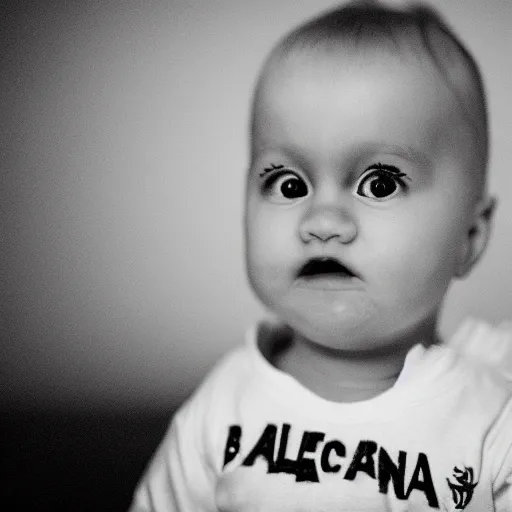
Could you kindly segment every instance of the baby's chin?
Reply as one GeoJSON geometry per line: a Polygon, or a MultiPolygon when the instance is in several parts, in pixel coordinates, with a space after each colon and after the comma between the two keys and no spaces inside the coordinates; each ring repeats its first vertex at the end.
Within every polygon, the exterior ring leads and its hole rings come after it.
{"type": "Polygon", "coordinates": [[[280,320],[289,326],[299,339],[304,339],[326,348],[334,350],[357,352],[362,351],[372,351],[382,349],[384,344],[393,343],[395,338],[388,322],[381,320],[375,313],[367,310],[363,312],[360,308],[348,308],[337,311],[316,310],[300,311],[284,308],[278,308],[275,312],[280,320]]]}
{"type": "Polygon", "coordinates": [[[321,290],[298,287],[292,287],[283,293],[268,287],[253,287],[256,294],[261,301],[278,319],[282,323],[288,326],[300,336],[318,345],[335,350],[361,352],[368,351],[375,352],[392,346],[417,343],[427,324],[435,323],[435,311],[431,312],[428,308],[409,307],[402,303],[398,304],[377,300],[363,287],[343,290],[321,290]]]}
{"type": "Polygon", "coordinates": [[[306,312],[281,309],[276,311],[278,318],[289,326],[293,333],[296,340],[304,340],[334,351],[347,352],[355,355],[364,353],[377,355],[390,354],[397,349],[401,352],[409,349],[417,343],[426,343],[435,338],[436,320],[435,312],[423,319],[402,317],[378,310],[373,307],[369,306],[365,309],[350,309],[334,315],[324,311],[310,310],[306,312]]]}
{"type": "Polygon", "coordinates": [[[334,350],[353,352],[371,352],[375,354],[390,349],[399,347],[407,349],[420,342],[429,341],[422,338],[431,336],[436,323],[435,314],[418,317],[411,315],[400,315],[394,310],[389,311],[380,309],[377,305],[365,300],[361,300],[343,310],[335,311],[319,308],[299,309],[281,306],[273,309],[278,318],[287,325],[298,335],[298,339],[303,338],[323,347],[334,350]]]}
{"type": "Polygon", "coordinates": [[[333,329],[308,325],[299,325],[295,328],[290,326],[296,336],[295,340],[301,340],[311,342],[324,348],[334,351],[357,353],[364,352],[379,352],[387,346],[393,344],[393,340],[383,338],[378,334],[369,331],[365,333],[361,332],[361,329],[348,326],[344,324],[337,329],[333,335],[333,329]]]}

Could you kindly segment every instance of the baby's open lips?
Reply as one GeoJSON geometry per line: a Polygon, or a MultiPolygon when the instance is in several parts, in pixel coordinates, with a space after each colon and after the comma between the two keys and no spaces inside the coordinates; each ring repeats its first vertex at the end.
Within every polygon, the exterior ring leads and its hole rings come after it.
{"type": "Polygon", "coordinates": [[[299,269],[298,276],[300,278],[311,279],[319,277],[351,278],[358,277],[354,272],[338,260],[331,257],[319,257],[317,258],[313,258],[309,260],[299,269]]]}

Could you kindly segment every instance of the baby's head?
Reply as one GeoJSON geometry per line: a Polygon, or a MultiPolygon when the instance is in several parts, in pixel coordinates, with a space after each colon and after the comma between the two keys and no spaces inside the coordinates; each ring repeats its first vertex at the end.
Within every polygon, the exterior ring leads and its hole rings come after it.
{"type": "Polygon", "coordinates": [[[467,275],[486,247],[494,203],[486,191],[488,132],[485,98],[480,73],[474,60],[437,14],[425,7],[395,9],[372,2],[351,3],[302,25],[281,41],[267,59],[255,91],[251,129],[251,164],[248,176],[245,219],[247,270],[252,287],[264,304],[300,335],[327,347],[352,350],[372,349],[416,336],[432,336],[445,294],[452,280],[467,275]]]}

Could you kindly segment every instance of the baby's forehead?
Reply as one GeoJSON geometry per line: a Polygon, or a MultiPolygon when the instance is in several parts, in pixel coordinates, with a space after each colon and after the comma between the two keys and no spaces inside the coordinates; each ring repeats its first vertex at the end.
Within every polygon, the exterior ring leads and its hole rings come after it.
{"type": "MultiPolygon", "coordinates": [[[[260,76],[255,93],[261,97],[284,85],[288,88],[292,83],[300,84],[317,82],[319,85],[336,87],[350,80],[355,73],[377,70],[383,80],[391,79],[398,73],[403,76],[404,74],[417,75],[422,74],[424,80],[432,82],[433,77],[437,81],[442,82],[442,78],[431,63],[424,60],[420,60],[411,55],[402,55],[383,50],[373,53],[358,53],[346,48],[340,48],[337,52],[320,52],[314,49],[303,49],[289,53],[276,55],[264,68],[260,76]]],[[[379,88],[379,81],[368,82],[368,87],[373,86],[379,88]]]]}
{"type": "MultiPolygon", "coordinates": [[[[331,101],[330,96],[322,94],[322,88],[340,88],[356,74],[371,70],[375,71],[368,74],[368,80],[359,83],[358,87],[365,87],[371,96],[372,90],[378,93],[382,83],[396,79],[399,86],[411,82],[420,83],[443,92],[449,100],[447,105],[451,113],[457,113],[449,119],[450,126],[469,126],[475,140],[474,147],[479,149],[478,160],[486,161],[485,146],[486,140],[481,133],[485,130],[484,121],[476,106],[471,107],[473,95],[471,78],[467,77],[464,84],[462,77],[456,91],[447,81],[432,59],[418,51],[399,52],[394,48],[386,46],[361,50],[341,45],[322,47],[302,46],[275,51],[264,67],[255,92],[253,108],[252,128],[253,143],[258,131],[259,121],[263,114],[272,115],[272,101],[279,89],[284,97],[290,96],[292,90],[301,86],[310,86],[312,94],[316,94],[314,101],[320,106],[331,101]]],[[[416,115],[414,106],[408,110],[411,115],[416,115]]],[[[420,88],[416,99],[422,101],[420,88]]]]}
{"type": "MultiPolygon", "coordinates": [[[[387,52],[382,52],[378,55],[358,55],[351,51],[342,50],[336,53],[298,52],[292,55],[280,56],[267,66],[260,80],[255,96],[253,121],[257,124],[264,116],[275,120],[281,114],[289,114],[292,118],[296,112],[305,111],[309,108],[317,112],[324,109],[328,115],[330,106],[357,104],[362,116],[373,107],[376,115],[381,115],[390,111],[390,115],[405,118],[427,116],[432,119],[434,112],[442,104],[443,113],[461,115],[457,99],[432,65],[416,61],[412,58],[405,59],[401,56],[387,52]],[[432,107],[425,109],[419,108],[430,101],[432,107]]],[[[461,123],[463,119],[450,118],[450,121],[461,123]]]]}
{"type": "MultiPolygon", "coordinates": [[[[425,82],[435,82],[451,88],[442,72],[436,64],[425,52],[414,49],[410,50],[399,51],[386,45],[361,49],[341,44],[331,47],[310,47],[306,45],[279,50],[273,53],[263,68],[258,81],[255,93],[255,97],[284,82],[288,83],[314,79],[325,85],[329,84],[336,85],[350,79],[352,73],[366,70],[377,69],[383,80],[392,78],[397,72],[402,76],[409,74],[416,77],[421,76],[425,82]]],[[[470,84],[460,84],[460,90],[456,93],[463,95],[470,90],[470,84]]],[[[379,88],[379,81],[367,85],[379,88]]],[[[462,76],[459,72],[459,77],[462,83],[462,76]]],[[[466,76],[467,82],[472,81],[466,76]]]]}
{"type": "Polygon", "coordinates": [[[486,105],[483,86],[477,64],[469,53],[447,26],[434,14],[421,10],[410,13],[383,9],[376,4],[375,8],[364,5],[342,8],[303,25],[286,36],[271,52],[264,65],[254,94],[253,113],[253,125],[265,95],[273,85],[281,83],[286,79],[299,80],[313,70],[319,75],[314,80],[334,83],[344,79],[343,68],[354,69],[381,64],[380,69],[383,79],[393,72],[390,63],[400,63],[415,70],[421,69],[425,80],[435,80],[448,88],[463,117],[462,122],[471,128],[475,139],[474,144],[478,149],[481,168],[487,168],[488,134],[486,105]]]}

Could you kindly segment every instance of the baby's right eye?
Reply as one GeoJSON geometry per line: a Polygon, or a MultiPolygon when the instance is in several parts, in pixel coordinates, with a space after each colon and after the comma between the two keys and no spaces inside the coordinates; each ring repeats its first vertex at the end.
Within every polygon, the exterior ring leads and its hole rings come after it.
{"type": "Polygon", "coordinates": [[[290,171],[283,170],[274,173],[268,177],[264,184],[263,189],[265,195],[272,201],[277,202],[285,203],[307,196],[308,192],[308,187],[304,180],[290,171]]]}

